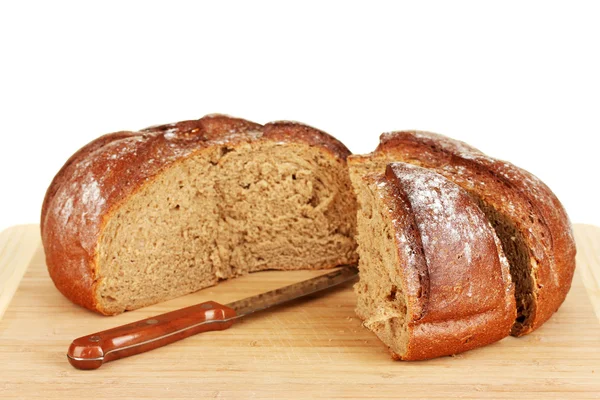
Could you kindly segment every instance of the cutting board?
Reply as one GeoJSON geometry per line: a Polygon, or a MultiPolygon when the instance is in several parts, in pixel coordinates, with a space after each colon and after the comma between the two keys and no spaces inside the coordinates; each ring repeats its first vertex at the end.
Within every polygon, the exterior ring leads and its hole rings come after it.
{"type": "Polygon", "coordinates": [[[225,398],[444,398],[489,398],[532,399],[600,398],[600,293],[598,284],[600,275],[600,228],[577,224],[578,267],[570,294],[561,309],[542,328],[523,338],[507,338],[493,345],[455,356],[420,362],[394,362],[378,339],[361,325],[354,313],[355,300],[351,284],[247,318],[226,331],[203,333],[154,351],[107,364],[95,371],[79,371],[70,366],[65,355],[68,345],[77,337],[207,300],[225,303],[311,277],[323,272],[261,272],[226,282],[181,298],[113,317],[100,316],[73,305],[55,289],[47,274],[36,226],[21,226],[5,232],[0,237],[0,313],[12,298],[0,323],[0,398],[93,399],[155,398],[168,399],[225,398]]]}

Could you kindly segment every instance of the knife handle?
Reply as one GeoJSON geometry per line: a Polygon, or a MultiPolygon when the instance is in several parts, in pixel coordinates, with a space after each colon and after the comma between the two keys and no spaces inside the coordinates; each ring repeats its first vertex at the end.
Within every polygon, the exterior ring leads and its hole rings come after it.
{"type": "Polygon", "coordinates": [[[99,368],[103,363],[148,351],[202,332],[228,329],[233,323],[237,313],[233,309],[215,302],[210,301],[174,311],[75,339],[70,346],[67,354],[69,362],[76,368],[86,370],[99,368]]]}

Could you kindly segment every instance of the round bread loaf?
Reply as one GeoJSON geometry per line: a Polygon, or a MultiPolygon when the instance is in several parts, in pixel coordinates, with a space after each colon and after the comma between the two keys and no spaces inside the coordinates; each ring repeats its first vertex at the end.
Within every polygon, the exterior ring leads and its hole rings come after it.
{"type": "Polygon", "coordinates": [[[352,193],[345,159],[350,153],[344,145],[324,132],[294,122],[275,122],[264,125],[220,115],[211,115],[201,119],[154,127],[135,132],[118,132],[100,137],[75,153],[58,173],[47,191],[41,215],[41,232],[49,273],[57,288],[75,303],[104,314],[114,314],[159,302],[215,284],[218,280],[266,269],[328,268],[357,261],[355,234],[355,199],[352,193]]]}
{"type": "Polygon", "coordinates": [[[465,189],[485,214],[495,229],[509,263],[512,279],[515,285],[517,312],[512,334],[518,336],[526,334],[540,327],[560,307],[570,288],[575,266],[576,248],[569,219],[561,203],[549,188],[534,175],[507,162],[491,158],[465,143],[432,133],[416,131],[402,131],[383,134],[376,150],[372,154],[351,156],[348,161],[353,182],[359,181],[360,177],[370,172],[382,173],[390,162],[404,162],[431,169],[465,189]]]}

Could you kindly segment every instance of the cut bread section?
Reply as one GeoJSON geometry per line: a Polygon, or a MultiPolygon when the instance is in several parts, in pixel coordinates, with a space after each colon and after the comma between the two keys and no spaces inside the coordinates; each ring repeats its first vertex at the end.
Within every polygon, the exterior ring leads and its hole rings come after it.
{"type": "Polygon", "coordinates": [[[342,144],[321,131],[296,123],[280,122],[263,126],[223,116],[210,116],[200,120],[153,128],[136,134],[122,135],[74,158],[56,178],[58,183],[51,187],[42,230],[50,274],[61,291],[75,302],[105,314],[115,314],[163,301],[216,284],[219,280],[267,269],[287,270],[329,268],[357,261],[355,234],[356,199],[349,195],[351,188],[345,158],[349,153],[342,144]]]}
{"type": "Polygon", "coordinates": [[[97,300],[109,314],[137,308],[213,285],[220,279],[225,279],[264,269],[282,269],[325,268],[354,261],[353,225],[345,213],[352,211],[352,203],[343,195],[347,188],[347,177],[342,166],[322,152],[307,145],[280,144],[265,141],[209,149],[186,159],[165,171],[123,203],[112,215],[102,233],[98,250],[99,258],[97,300]]]}
{"type": "Polygon", "coordinates": [[[406,360],[419,360],[458,353],[497,341],[509,335],[515,316],[514,294],[507,261],[503,254],[500,243],[485,216],[463,189],[436,173],[409,164],[393,163],[388,166],[384,175],[379,174],[353,175],[353,182],[358,198],[359,207],[357,220],[360,279],[355,288],[358,296],[357,313],[364,322],[364,326],[373,331],[388,347],[395,358],[406,360]]]}
{"type": "Polygon", "coordinates": [[[533,175],[509,163],[488,157],[476,149],[464,143],[436,134],[414,131],[384,133],[375,152],[362,156],[350,156],[349,163],[354,182],[364,174],[374,171],[381,173],[389,162],[399,161],[413,164],[435,171],[465,189],[484,212],[495,229],[511,267],[511,273],[515,286],[517,314],[511,334],[518,336],[528,333],[542,325],[561,305],[570,288],[575,266],[575,247],[571,226],[564,208],[548,187],[533,175]]]}

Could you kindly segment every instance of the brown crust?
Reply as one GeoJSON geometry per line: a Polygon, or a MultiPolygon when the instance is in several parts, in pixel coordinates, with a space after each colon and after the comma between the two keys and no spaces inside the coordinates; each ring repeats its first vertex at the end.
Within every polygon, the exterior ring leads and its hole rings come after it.
{"type": "Polygon", "coordinates": [[[515,309],[514,288],[510,276],[508,263],[503,254],[500,243],[483,213],[463,189],[434,172],[405,163],[392,163],[387,166],[382,187],[383,200],[390,208],[400,263],[398,273],[403,280],[403,287],[407,308],[408,343],[405,355],[394,354],[395,358],[407,360],[420,360],[459,353],[495,342],[509,335],[516,313],[515,309]]]}
{"type": "Polygon", "coordinates": [[[373,156],[396,154],[399,158],[435,166],[437,171],[448,171],[448,176],[464,173],[471,177],[476,176],[479,182],[469,188],[467,182],[458,183],[464,188],[484,195],[486,200],[513,220],[522,220],[521,225],[529,227],[520,231],[529,244],[538,264],[536,275],[535,301],[536,307],[529,326],[512,333],[518,336],[528,333],[538,328],[553,315],[563,302],[570,288],[575,266],[576,248],[569,219],[563,206],[551,190],[545,184],[532,174],[509,163],[486,156],[478,150],[464,143],[433,133],[413,131],[404,131],[383,134],[373,156]],[[482,185],[486,188],[483,194],[482,185]]]}
{"type": "Polygon", "coordinates": [[[115,207],[152,180],[168,166],[210,146],[227,146],[242,142],[262,140],[307,144],[324,148],[334,157],[345,160],[351,153],[343,144],[328,134],[300,123],[288,122],[273,122],[264,126],[248,121],[223,115],[208,115],[201,119],[151,127],[135,132],[119,132],[105,135],[93,141],[75,153],[59,171],[48,188],[42,207],[41,218],[41,234],[49,273],[57,288],[72,301],[89,309],[105,313],[96,303],[95,292],[96,250],[105,221],[115,207]]]}

